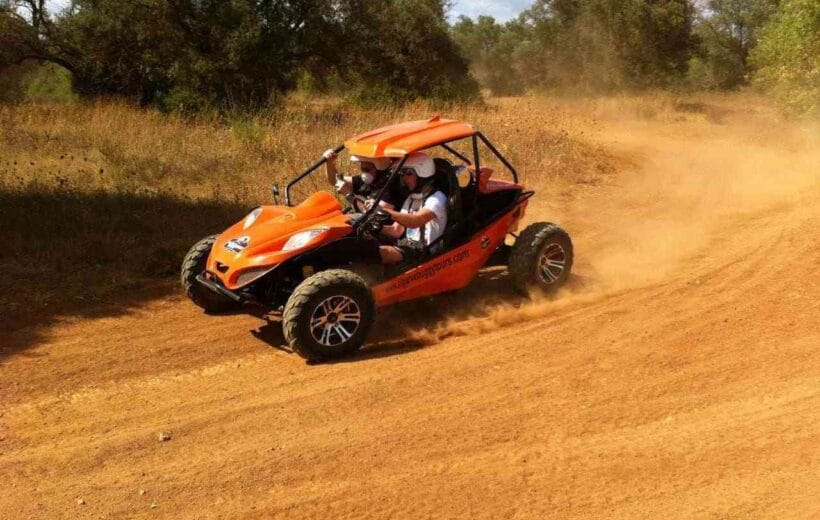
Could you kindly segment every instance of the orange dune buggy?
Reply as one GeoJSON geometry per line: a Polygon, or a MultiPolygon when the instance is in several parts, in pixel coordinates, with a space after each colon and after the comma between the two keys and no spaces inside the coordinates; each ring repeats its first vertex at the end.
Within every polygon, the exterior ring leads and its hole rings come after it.
{"type": "MultiPolygon", "coordinates": [[[[432,149],[440,149],[459,161],[458,167],[445,157],[435,157],[434,183],[448,197],[448,220],[443,235],[428,247],[428,255],[418,264],[398,268],[381,265],[378,232],[386,214],[375,204],[362,214],[352,204],[345,208],[330,192],[318,191],[296,206],[291,203],[291,189],[325,163],[323,158],[290,181],[285,188],[285,205],[278,205],[278,187],[273,187],[276,205],[259,207],[220,235],[208,236],[193,246],[184,259],[181,276],[183,288],[194,303],[209,312],[225,311],[247,302],[282,310],[284,336],[293,350],[308,360],[335,358],[355,351],[364,343],[379,307],[466,287],[483,267],[507,265],[511,280],[522,289],[556,290],[568,278],[573,260],[573,246],[567,233],[554,224],[538,222],[515,234],[532,193],[519,185],[517,172],[484,135],[467,123],[438,118],[392,125],[354,136],[336,149],[360,156],[392,158],[391,179],[400,171],[409,153],[423,150],[432,155],[432,149]],[[492,169],[480,166],[479,148],[488,149],[512,175],[512,182],[492,179],[492,169]],[[458,152],[456,142],[464,140],[473,153],[458,152]],[[508,234],[515,239],[513,246],[504,243],[508,234]]],[[[384,188],[375,198],[382,199],[384,188]]]]}

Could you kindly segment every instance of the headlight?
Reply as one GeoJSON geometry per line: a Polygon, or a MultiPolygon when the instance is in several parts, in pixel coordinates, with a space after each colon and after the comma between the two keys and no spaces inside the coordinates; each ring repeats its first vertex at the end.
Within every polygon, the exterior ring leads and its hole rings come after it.
{"type": "Polygon", "coordinates": [[[246,270],[240,273],[237,277],[236,281],[236,285],[243,286],[259,278],[268,272],[273,268],[271,267],[264,267],[260,268],[254,268],[246,270]]]}
{"type": "Polygon", "coordinates": [[[318,228],[304,231],[295,234],[290,237],[284,245],[282,249],[284,251],[288,251],[304,247],[317,237],[325,233],[330,228],[318,228]]]}
{"type": "Polygon", "coordinates": [[[243,229],[245,230],[249,228],[258,218],[262,212],[262,208],[258,207],[248,214],[244,220],[243,229]]]}

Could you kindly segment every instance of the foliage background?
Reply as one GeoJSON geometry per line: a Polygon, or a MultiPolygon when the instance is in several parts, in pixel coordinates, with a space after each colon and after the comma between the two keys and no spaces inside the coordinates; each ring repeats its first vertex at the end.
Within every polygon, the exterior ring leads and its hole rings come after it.
{"type": "Polygon", "coordinates": [[[780,10],[763,28],[758,45],[752,52],[751,61],[757,67],[753,82],[763,90],[770,92],[777,101],[794,113],[800,113],[815,117],[820,116],[820,2],[812,0],[784,0],[780,10]]]}
{"type": "Polygon", "coordinates": [[[295,91],[303,96],[332,95],[366,107],[426,99],[441,103],[480,101],[479,87],[491,95],[512,95],[541,90],[574,94],[594,94],[648,90],[734,90],[750,85],[770,93],[788,112],[816,115],[818,92],[818,2],[807,0],[536,0],[516,18],[502,24],[487,15],[448,22],[449,3],[444,0],[295,0],[283,3],[264,0],[73,0],[65,10],[51,13],[45,0],[0,0],[0,102],[14,102],[29,98],[70,100],[79,97],[119,96],[169,112],[184,113],[252,111],[279,104],[284,96],[295,91]]]}

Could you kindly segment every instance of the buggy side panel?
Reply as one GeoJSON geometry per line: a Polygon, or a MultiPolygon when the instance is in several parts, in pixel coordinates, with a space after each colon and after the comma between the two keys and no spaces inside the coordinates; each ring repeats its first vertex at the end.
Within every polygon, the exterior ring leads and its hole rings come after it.
{"type": "Polygon", "coordinates": [[[459,289],[468,285],[498,247],[503,244],[506,234],[514,229],[523,212],[526,201],[523,201],[489,225],[473,235],[469,242],[443,253],[412,269],[373,288],[377,305],[382,306],[459,289]]]}

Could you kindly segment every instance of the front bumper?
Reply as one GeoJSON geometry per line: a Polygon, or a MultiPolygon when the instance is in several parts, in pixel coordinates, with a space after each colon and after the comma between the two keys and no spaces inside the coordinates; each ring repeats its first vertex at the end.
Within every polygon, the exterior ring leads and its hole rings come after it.
{"type": "Polygon", "coordinates": [[[228,298],[238,303],[242,303],[246,301],[245,297],[224,287],[217,279],[210,279],[205,276],[207,271],[197,275],[196,280],[202,285],[212,291],[228,298]]]}

